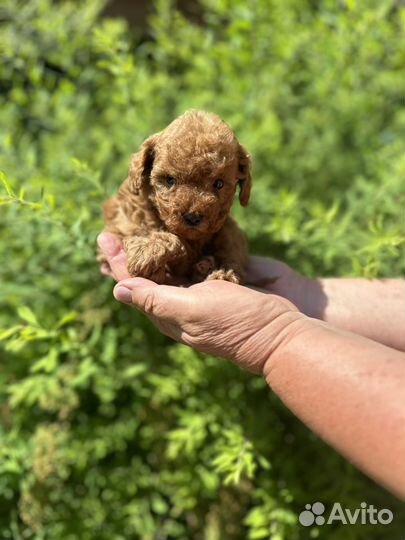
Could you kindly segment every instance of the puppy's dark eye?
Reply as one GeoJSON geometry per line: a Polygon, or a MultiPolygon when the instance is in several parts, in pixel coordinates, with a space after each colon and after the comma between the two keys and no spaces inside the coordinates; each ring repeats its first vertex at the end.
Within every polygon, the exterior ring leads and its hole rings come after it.
{"type": "Polygon", "coordinates": [[[224,181],[221,179],[216,179],[213,185],[216,190],[221,190],[224,185],[224,181]]]}
{"type": "Polygon", "coordinates": [[[174,177],[173,177],[169,175],[165,177],[164,182],[167,187],[171,187],[175,185],[176,182],[174,177]]]}

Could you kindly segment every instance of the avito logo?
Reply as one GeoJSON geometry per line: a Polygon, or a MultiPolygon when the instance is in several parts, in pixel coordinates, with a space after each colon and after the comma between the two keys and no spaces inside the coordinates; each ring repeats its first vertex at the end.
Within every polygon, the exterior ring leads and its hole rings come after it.
{"type": "Polygon", "coordinates": [[[304,511],[299,515],[299,522],[304,526],[310,526],[315,524],[319,526],[328,525],[339,522],[343,525],[353,525],[359,523],[364,525],[368,524],[375,525],[379,524],[384,525],[389,525],[394,519],[393,513],[387,509],[383,509],[379,510],[372,505],[368,505],[364,502],[361,503],[360,507],[352,511],[346,508],[344,509],[339,502],[335,502],[328,517],[324,516],[326,508],[324,504],[320,502],[312,504],[307,504],[304,511]]]}

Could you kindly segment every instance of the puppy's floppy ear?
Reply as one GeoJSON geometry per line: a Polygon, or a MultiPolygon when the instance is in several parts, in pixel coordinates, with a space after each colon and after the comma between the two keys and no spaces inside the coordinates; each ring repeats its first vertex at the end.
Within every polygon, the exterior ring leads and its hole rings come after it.
{"type": "Polygon", "coordinates": [[[157,133],[144,141],[138,152],[132,155],[131,161],[129,169],[128,178],[130,189],[138,190],[147,184],[153,165],[155,149],[155,145],[158,137],[157,133]]]}
{"type": "Polygon", "coordinates": [[[251,160],[249,155],[243,146],[239,144],[238,151],[238,169],[239,196],[239,201],[242,206],[247,206],[249,201],[252,180],[251,179],[251,160]]]}

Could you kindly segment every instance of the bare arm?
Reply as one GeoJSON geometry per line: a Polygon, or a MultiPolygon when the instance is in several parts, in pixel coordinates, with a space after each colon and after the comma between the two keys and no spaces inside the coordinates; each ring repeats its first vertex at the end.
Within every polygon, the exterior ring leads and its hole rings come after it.
{"type": "MultiPolygon", "coordinates": [[[[316,280],[312,288],[316,289],[318,283],[326,300],[324,306],[321,298],[315,294],[312,299],[307,296],[307,314],[321,319],[341,328],[357,333],[391,347],[405,351],[405,279],[376,279],[324,278],[316,280]]],[[[311,286],[307,292],[311,292],[311,286]]]]}
{"type": "Polygon", "coordinates": [[[405,279],[399,279],[328,278],[309,279],[299,274],[283,263],[272,259],[260,257],[250,257],[249,277],[252,282],[256,281],[267,290],[283,296],[293,302],[302,312],[311,317],[318,318],[342,329],[357,333],[391,347],[405,351],[405,279]],[[278,277],[275,281],[266,284],[266,278],[278,277]]]}
{"type": "MultiPolygon", "coordinates": [[[[116,287],[114,293],[117,300],[130,304],[144,312],[163,333],[198,350],[228,359],[253,372],[265,376],[268,383],[286,405],[316,433],[371,477],[401,497],[405,497],[405,354],[364,337],[335,328],[329,324],[299,313],[296,306],[284,297],[269,294],[225,282],[211,281],[185,288],[157,285],[151,281],[137,278],[127,280],[125,255],[119,243],[110,234],[100,239],[100,245],[109,263],[109,274],[118,279],[124,279],[116,287]]],[[[288,272],[294,272],[281,262],[277,272],[282,278],[278,279],[279,295],[284,287],[290,294],[297,295],[299,281],[288,282],[288,272]]],[[[249,268],[250,279],[260,279],[258,269],[249,268]]]]}
{"type": "Polygon", "coordinates": [[[289,330],[289,337],[271,356],[264,369],[267,382],[287,406],[309,427],[323,439],[376,481],[401,497],[405,498],[405,355],[397,351],[357,335],[338,330],[326,324],[308,319],[294,324],[289,330]]]}

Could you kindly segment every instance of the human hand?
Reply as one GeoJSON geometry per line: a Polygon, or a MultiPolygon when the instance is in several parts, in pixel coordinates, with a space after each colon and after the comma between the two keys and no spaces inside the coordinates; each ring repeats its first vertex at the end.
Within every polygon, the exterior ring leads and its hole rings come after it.
{"type": "MultiPolygon", "coordinates": [[[[319,301],[321,294],[318,282],[302,275],[281,261],[267,257],[251,256],[248,263],[247,274],[247,285],[264,292],[270,292],[288,299],[302,312],[310,316],[314,316],[315,306],[319,301]]],[[[106,261],[100,267],[101,273],[118,281],[131,277],[127,270],[127,258],[122,245],[118,237],[110,233],[101,233],[100,238],[100,247],[106,261]]],[[[172,284],[179,284],[178,280],[172,284]]]]}
{"type": "Polygon", "coordinates": [[[312,317],[318,317],[321,313],[321,308],[324,303],[324,296],[319,281],[305,276],[296,271],[286,264],[273,258],[257,256],[251,256],[248,263],[247,276],[248,284],[259,290],[273,293],[291,301],[302,313],[312,317]]]}
{"type": "MultiPolygon", "coordinates": [[[[400,352],[350,332],[343,332],[326,323],[318,322],[303,315],[290,300],[268,292],[221,281],[207,281],[186,288],[160,285],[141,278],[127,279],[126,258],[119,239],[113,235],[104,234],[98,239],[107,263],[102,271],[121,281],[115,286],[114,294],[118,300],[131,304],[145,312],[162,332],[201,351],[230,359],[253,372],[264,375],[269,385],[291,411],[324,440],[373,478],[402,497],[405,493],[404,442],[401,429],[405,412],[403,407],[404,355],[400,352]]],[[[306,283],[283,263],[260,258],[251,258],[249,279],[269,291],[297,295],[294,286],[306,283]],[[277,281],[267,279],[275,274],[280,275],[277,281]]],[[[372,283],[372,289],[376,288],[379,298],[390,293],[392,298],[388,303],[398,314],[398,328],[403,328],[403,279],[372,283]]],[[[352,299],[358,296],[358,281],[349,280],[343,289],[338,286],[340,281],[332,278],[331,283],[341,295],[346,290],[344,307],[352,304],[352,299]]],[[[370,289],[369,280],[360,280],[365,298],[370,289]]],[[[370,313],[381,313],[383,306],[379,301],[376,309],[369,309],[370,313]]],[[[394,326],[392,317],[387,317],[390,328],[394,326]]],[[[342,305],[342,298],[331,305],[342,305]]],[[[360,310],[362,322],[365,313],[360,310]]],[[[379,328],[384,320],[379,319],[379,328]]]]}
{"type": "Polygon", "coordinates": [[[305,325],[306,317],[300,313],[295,305],[285,298],[223,281],[207,281],[187,287],[177,287],[157,284],[142,278],[129,278],[126,268],[126,258],[119,240],[113,235],[105,233],[99,237],[99,244],[110,268],[103,267],[103,273],[107,273],[119,281],[114,290],[115,299],[133,305],[148,316],[161,332],[200,351],[231,360],[255,373],[261,374],[266,371],[266,365],[274,351],[282,347],[305,325]]]}

